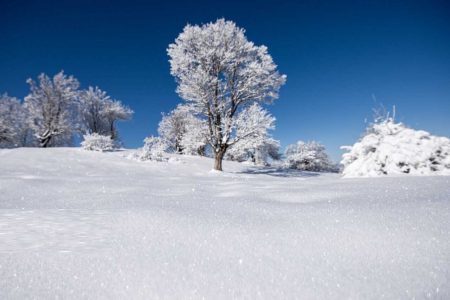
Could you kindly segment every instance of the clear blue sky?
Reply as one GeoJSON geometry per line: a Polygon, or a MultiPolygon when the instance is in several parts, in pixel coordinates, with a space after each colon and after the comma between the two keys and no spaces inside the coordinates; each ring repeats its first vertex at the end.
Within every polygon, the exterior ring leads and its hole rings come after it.
{"type": "Polygon", "coordinates": [[[52,75],[62,69],[78,78],[84,88],[95,84],[136,111],[133,121],[119,125],[122,137],[127,147],[140,147],[145,136],[155,134],[162,112],[168,112],[181,101],[175,92],[176,84],[170,75],[166,49],[187,23],[196,24],[205,23],[223,17],[246,29],[248,38],[258,44],[266,45],[282,73],[287,74],[288,79],[279,99],[269,109],[277,118],[277,128],[274,135],[284,146],[297,140],[317,140],[325,144],[333,158],[337,160],[340,154],[339,146],[355,142],[365,128],[364,120],[372,117],[371,108],[375,106],[373,96],[387,107],[397,104],[397,119],[413,127],[426,130],[438,135],[450,136],[450,1],[444,1],[247,1],[65,1],[0,1],[0,91],[22,98],[29,92],[25,80],[42,72],[52,75]]]}

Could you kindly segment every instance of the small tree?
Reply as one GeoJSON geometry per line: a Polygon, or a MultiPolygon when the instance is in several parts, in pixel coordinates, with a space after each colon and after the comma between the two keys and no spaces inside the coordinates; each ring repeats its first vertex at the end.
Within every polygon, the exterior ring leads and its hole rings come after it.
{"type": "Polygon", "coordinates": [[[278,97],[278,90],[285,82],[287,76],[279,74],[275,65],[265,46],[256,46],[245,37],[245,31],[232,22],[220,19],[215,22],[200,26],[187,25],[174,43],[169,45],[168,52],[170,59],[171,73],[176,79],[178,83],[177,93],[185,100],[190,103],[198,116],[206,121],[208,127],[207,139],[213,150],[215,158],[214,170],[222,170],[222,160],[228,148],[243,138],[237,134],[239,128],[235,121],[246,107],[255,102],[261,102],[270,103],[278,97]]]}
{"type": "Polygon", "coordinates": [[[79,92],[78,90],[79,84],[77,80],[72,76],[67,76],[61,71],[51,79],[43,73],[38,76],[39,84],[31,79],[26,80],[30,86],[31,91],[29,95],[25,97],[25,106],[27,110],[28,118],[28,123],[38,140],[41,147],[46,147],[58,145],[64,145],[70,143],[73,134],[76,129],[77,115],[77,104],[79,92]]]}
{"type": "Polygon", "coordinates": [[[120,101],[116,100],[109,100],[104,103],[103,111],[102,109],[101,117],[105,120],[109,134],[113,140],[117,140],[119,138],[116,126],[117,121],[123,121],[131,119],[134,112],[129,108],[121,103],[120,101]]]}
{"type": "Polygon", "coordinates": [[[17,98],[11,97],[6,94],[2,94],[4,95],[0,95],[0,147],[11,147],[24,146],[26,141],[25,142],[27,128],[26,123],[26,113],[24,108],[20,102],[17,98]]]}
{"type": "Polygon", "coordinates": [[[158,129],[159,136],[165,140],[170,149],[175,152],[180,154],[183,152],[182,141],[183,137],[186,133],[188,124],[190,120],[189,119],[193,117],[189,110],[185,105],[179,105],[167,115],[163,115],[162,119],[159,124],[158,129]]]}
{"type": "Polygon", "coordinates": [[[306,143],[302,141],[298,141],[297,143],[288,146],[285,152],[285,165],[289,168],[307,171],[326,172],[337,172],[338,170],[337,166],[332,162],[327,154],[323,145],[314,141],[306,143]]]}
{"type": "Polygon", "coordinates": [[[101,135],[110,136],[112,140],[117,140],[118,136],[117,130],[115,123],[120,120],[128,120],[132,117],[133,111],[129,108],[121,104],[121,102],[110,98],[106,92],[97,87],[89,87],[88,89],[81,92],[80,95],[80,111],[82,123],[82,131],[86,133],[96,133],[101,135]]]}
{"type": "Polygon", "coordinates": [[[81,118],[83,123],[82,130],[87,133],[108,134],[110,129],[106,123],[104,116],[104,112],[105,106],[108,101],[111,101],[110,98],[105,91],[103,91],[97,87],[94,88],[90,86],[87,90],[82,91],[80,94],[80,108],[81,118]]]}

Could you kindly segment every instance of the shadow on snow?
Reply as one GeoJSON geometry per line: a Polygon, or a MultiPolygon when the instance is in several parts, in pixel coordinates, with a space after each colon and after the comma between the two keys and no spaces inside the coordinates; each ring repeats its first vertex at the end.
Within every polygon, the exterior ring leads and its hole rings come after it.
{"type": "Polygon", "coordinates": [[[284,178],[293,177],[315,177],[320,176],[320,173],[314,172],[303,171],[291,169],[278,168],[262,167],[250,167],[238,173],[245,174],[263,174],[276,177],[286,177],[284,178]]]}

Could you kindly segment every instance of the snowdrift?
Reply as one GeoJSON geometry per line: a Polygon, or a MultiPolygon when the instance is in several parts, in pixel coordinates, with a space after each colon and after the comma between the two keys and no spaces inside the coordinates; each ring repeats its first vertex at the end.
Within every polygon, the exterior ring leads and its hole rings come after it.
{"type": "Polygon", "coordinates": [[[375,124],[369,128],[366,135],[358,142],[350,147],[343,146],[350,152],[344,154],[341,162],[344,167],[343,173],[344,177],[373,177],[387,175],[403,175],[407,174],[416,175],[450,175],[450,138],[434,136],[425,131],[408,128],[403,123],[396,123],[391,118],[382,122],[375,124]]]}

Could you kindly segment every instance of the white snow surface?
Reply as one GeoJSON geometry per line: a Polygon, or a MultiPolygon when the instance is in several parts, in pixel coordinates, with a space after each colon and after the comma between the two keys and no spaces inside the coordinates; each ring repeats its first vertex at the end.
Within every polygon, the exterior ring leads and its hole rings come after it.
{"type": "Polygon", "coordinates": [[[102,153],[73,148],[33,149],[0,150],[0,299],[82,299],[86,298],[113,299],[228,299],[233,298],[262,299],[450,299],[450,176],[341,179],[339,174],[324,174],[257,168],[225,161],[225,172],[210,172],[213,160],[198,157],[180,156],[165,162],[127,160],[128,151],[102,153]]]}

